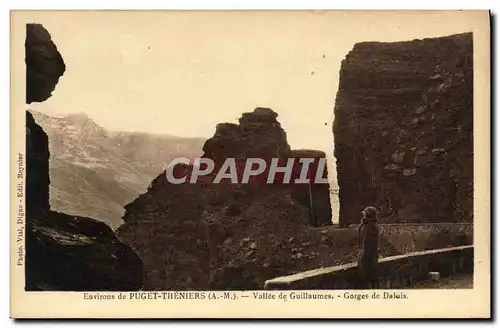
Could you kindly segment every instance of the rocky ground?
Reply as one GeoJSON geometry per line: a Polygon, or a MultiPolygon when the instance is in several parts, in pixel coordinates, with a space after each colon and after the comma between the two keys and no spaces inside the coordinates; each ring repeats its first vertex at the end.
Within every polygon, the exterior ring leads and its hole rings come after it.
{"type": "MultiPolygon", "coordinates": [[[[137,251],[144,261],[146,273],[145,289],[250,289],[261,288],[264,280],[275,276],[318,266],[333,264],[328,252],[334,252],[339,260],[351,260],[356,245],[347,243],[341,248],[342,240],[327,242],[320,230],[315,230],[313,226],[331,225],[331,214],[328,185],[312,185],[316,199],[310,213],[308,189],[303,186],[276,184],[266,184],[265,176],[258,176],[248,184],[211,184],[212,176],[207,178],[200,184],[171,185],[162,173],[151,185],[147,192],[126,207],[123,225],[116,230],[119,238],[137,251]]],[[[266,160],[274,157],[287,158],[297,156],[325,157],[324,153],[316,151],[292,151],[286,140],[286,135],[277,120],[277,114],[270,109],[258,108],[252,112],[243,114],[239,124],[218,124],[214,137],[205,142],[204,156],[215,160],[216,166],[229,157],[240,159],[258,157],[266,160]]]]}

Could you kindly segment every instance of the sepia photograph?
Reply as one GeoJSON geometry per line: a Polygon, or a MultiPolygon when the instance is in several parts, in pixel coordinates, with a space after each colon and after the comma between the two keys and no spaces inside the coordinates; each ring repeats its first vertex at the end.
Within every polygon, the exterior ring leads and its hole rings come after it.
{"type": "MultiPolygon", "coordinates": [[[[16,11],[11,11],[11,143],[11,275],[13,310],[22,317],[71,317],[78,312],[54,314],[51,304],[78,302],[84,316],[97,317],[189,317],[189,301],[195,304],[200,317],[250,316],[351,317],[354,308],[338,314],[331,307],[363,308],[358,317],[374,317],[367,307],[382,309],[396,301],[405,312],[394,309],[393,317],[440,317],[439,308],[430,309],[440,293],[466,292],[467,298],[457,297],[455,310],[471,309],[460,314],[442,307],[442,316],[489,317],[490,203],[489,11],[16,11]],[[254,303],[257,309],[287,307],[280,312],[248,314],[254,303]],[[158,312],[137,309],[138,302],[154,302],[158,312]],[[173,315],[164,307],[173,303],[185,309],[173,315]],[[307,306],[325,308],[324,314],[307,313],[307,306]],[[232,301],[227,313],[214,309],[232,301]],[[420,302],[422,309],[413,309],[407,302],[420,302]],[[45,304],[46,309],[35,309],[27,304],[45,304]],[[238,313],[233,305],[248,308],[238,313]]],[[[388,317],[388,311],[375,316],[388,317]]]]}

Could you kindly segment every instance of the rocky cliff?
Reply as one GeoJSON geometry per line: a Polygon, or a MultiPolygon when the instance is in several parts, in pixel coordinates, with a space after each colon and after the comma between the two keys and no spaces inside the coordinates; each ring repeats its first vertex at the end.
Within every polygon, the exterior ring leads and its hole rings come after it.
{"type": "MultiPolygon", "coordinates": [[[[71,291],[110,290],[135,290],[141,288],[143,280],[143,272],[142,261],[132,249],[119,241],[107,225],[89,218],[72,216],[50,210],[49,201],[49,150],[48,137],[44,131],[35,121],[31,113],[27,112],[26,121],[26,281],[25,289],[30,291],[39,290],[71,291]]],[[[27,103],[44,101],[50,96],[65,68],[62,58],[47,31],[39,24],[27,24],[26,53],[27,75],[27,103]]]]}
{"type": "Polygon", "coordinates": [[[341,64],[339,89],[336,97],[334,130],[335,154],[337,161],[340,207],[340,222],[343,226],[359,222],[359,212],[369,204],[380,207],[384,222],[451,222],[472,221],[473,211],[473,51],[472,32],[439,38],[389,43],[371,42],[357,43],[341,64]]]}
{"type": "MultiPolygon", "coordinates": [[[[147,192],[128,205],[123,220],[125,224],[117,229],[117,234],[122,241],[132,246],[140,255],[144,262],[146,274],[144,289],[250,289],[261,288],[263,282],[272,277],[328,264],[337,261],[349,261],[355,252],[356,242],[351,234],[343,239],[326,241],[320,230],[311,225],[331,225],[331,215],[328,185],[312,185],[314,203],[311,209],[308,185],[289,185],[278,182],[274,184],[266,184],[266,172],[257,176],[247,184],[213,183],[214,174],[227,157],[236,158],[237,167],[242,168],[245,158],[258,157],[268,162],[273,156],[285,160],[292,157],[325,157],[324,153],[316,151],[292,151],[286,140],[286,135],[277,120],[277,114],[270,109],[258,108],[252,112],[243,114],[238,124],[219,124],[213,137],[207,140],[203,148],[204,156],[215,160],[215,172],[196,184],[169,184],[164,172],[152,182],[147,192]]],[[[192,166],[179,166],[180,172],[190,174],[192,166]]]]}
{"type": "Polygon", "coordinates": [[[26,167],[27,171],[26,188],[26,209],[27,215],[41,211],[46,211],[50,209],[49,198],[49,186],[50,182],[49,173],[49,156],[48,137],[44,131],[35,121],[31,113],[26,112],[26,167]]]}

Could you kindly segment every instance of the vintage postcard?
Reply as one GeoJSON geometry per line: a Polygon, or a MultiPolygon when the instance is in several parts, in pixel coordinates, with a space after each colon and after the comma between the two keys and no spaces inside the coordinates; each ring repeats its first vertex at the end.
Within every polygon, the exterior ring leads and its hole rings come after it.
{"type": "Polygon", "coordinates": [[[486,11],[11,11],[11,317],[20,318],[490,318],[490,13],[486,11]]]}

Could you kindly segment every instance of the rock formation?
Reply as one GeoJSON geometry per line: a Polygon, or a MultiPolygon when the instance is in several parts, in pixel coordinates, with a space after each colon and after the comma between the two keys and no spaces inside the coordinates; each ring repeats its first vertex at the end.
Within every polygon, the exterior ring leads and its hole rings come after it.
{"type": "MultiPolygon", "coordinates": [[[[118,241],[111,229],[103,223],[89,218],[72,216],[50,210],[49,199],[49,155],[48,137],[41,127],[35,122],[31,113],[27,112],[26,123],[26,273],[26,290],[82,291],[101,290],[135,290],[142,287],[143,275],[142,261],[131,248],[118,241]]],[[[27,103],[45,101],[50,95],[66,67],[48,32],[40,24],[27,24],[26,61],[28,74],[27,85],[27,103]]]]}
{"type": "Polygon", "coordinates": [[[380,206],[384,222],[445,222],[472,221],[473,209],[473,52],[472,32],[439,38],[389,43],[371,42],[357,43],[341,64],[339,89],[336,97],[334,131],[335,146],[340,194],[340,222],[343,226],[359,222],[359,212],[367,205],[380,206]]]}
{"type": "MultiPolygon", "coordinates": [[[[203,148],[205,157],[213,158],[216,163],[216,172],[219,164],[222,164],[224,160],[231,157],[237,159],[238,172],[242,173],[246,158],[260,158],[265,160],[269,169],[272,158],[280,158],[279,166],[285,166],[288,158],[296,159],[291,181],[299,177],[301,166],[298,162],[300,158],[314,158],[315,162],[310,165],[310,176],[314,181],[319,159],[326,159],[326,154],[320,151],[312,150],[291,150],[286,138],[286,134],[277,119],[278,114],[268,108],[257,107],[253,112],[243,114],[238,124],[223,123],[218,125],[214,136],[207,140],[203,148]]],[[[331,225],[332,216],[329,197],[329,184],[311,183],[311,185],[305,184],[295,184],[289,185],[293,198],[303,205],[309,208],[310,214],[310,223],[315,226],[331,225]]],[[[270,170],[266,169],[266,171],[249,182],[265,184],[270,170]]],[[[274,184],[281,184],[284,175],[278,172],[274,184]]],[[[325,166],[323,176],[326,180],[328,174],[325,166]]]]}
{"type": "Polygon", "coordinates": [[[251,157],[258,157],[262,158],[275,157],[283,157],[290,151],[290,147],[287,142],[286,134],[277,120],[277,113],[268,108],[256,108],[252,113],[244,113],[239,120],[239,124],[223,123],[217,125],[215,135],[206,142],[203,148],[205,156],[215,159],[232,157],[245,159],[251,157]]]}
{"type": "Polygon", "coordinates": [[[49,32],[40,24],[27,24],[27,33],[25,45],[26,53],[25,61],[26,63],[26,102],[29,104],[33,102],[41,102],[51,97],[52,93],[60,78],[64,74],[66,67],[64,61],[56,46],[52,41],[49,32]]]}
{"type": "MultiPolygon", "coordinates": [[[[128,205],[123,220],[125,224],[117,229],[117,234],[122,241],[132,246],[140,255],[144,262],[146,274],[144,289],[252,289],[261,288],[264,281],[272,277],[324,265],[337,261],[348,261],[355,252],[355,237],[349,232],[345,238],[327,242],[319,229],[312,228],[312,225],[331,225],[331,215],[328,185],[312,185],[313,203],[311,209],[308,185],[280,184],[266,184],[266,172],[245,184],[212,184],[214,173],[197,184],[170,184],[163,173],[152,182],[147,192],[128,205]]],[[[251,113],[244,113],[238,124],[218,124],[213,138],[208,139],[204,146],[204,156],[215,160],[216,168],[228,157],[236,158],[238,168],[246,158],[258,157],[268,161],[275,156],[284,160],[293,157],[325,157],[324,153],[316,151],[291,151],[285,133],[276,119],[278,115],[270,109],[258,108],[251,113]]],[[[189,173],[193,167],[178,165],[174,174],[181,173],[189,173]]]]}

